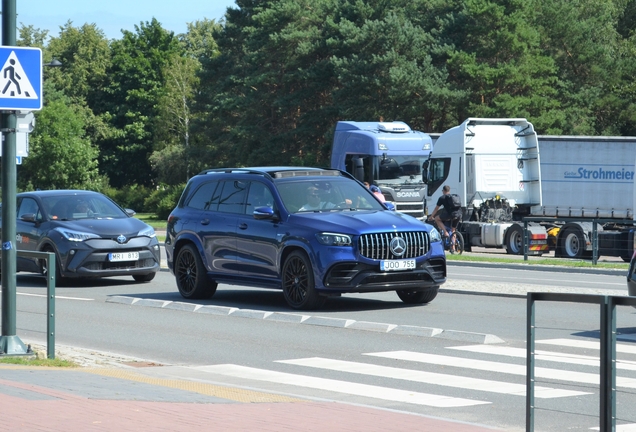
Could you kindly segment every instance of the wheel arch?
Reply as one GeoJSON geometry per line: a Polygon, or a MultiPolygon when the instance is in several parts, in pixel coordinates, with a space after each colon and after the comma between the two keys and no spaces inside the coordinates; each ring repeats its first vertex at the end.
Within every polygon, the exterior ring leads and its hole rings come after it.
{"type": "Polygon", "coordinates": [[[198,237],[189,233],[181,236],[173,242],[172,252],[172,256],[171,265],[174,266],[174,262],[179,252],[185,245],[192,244],[198,251],[201,259],[203,263],[204,267],[209,268],[204,251],[203,247],[198,237]]]}
{"type": "MultiPolygon", "coordinates": [[[[561,226],[556,238],[556,242],[555,257],[568,257],[565,251],[565,245],[566,237],[573,231],[581,234],[584,242],[583,255],[587,250],[587,245],[591,244],[592,240],[593,222],[575,221],[570,221],[561,226]]],[[[601,225],[597,223],[597,229],[600,233],[603,229],[601,225]]]]}

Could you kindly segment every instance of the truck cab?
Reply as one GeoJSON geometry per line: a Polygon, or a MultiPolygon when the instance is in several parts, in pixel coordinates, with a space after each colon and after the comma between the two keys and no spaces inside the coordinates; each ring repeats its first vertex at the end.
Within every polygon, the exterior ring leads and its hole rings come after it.
{"type": "MultiPolygon", "coordinates": [[[[471,250],[471,246],[504,248],[511,254],[522,254],[524,237],[522,218],[530,215],[530,207],[542,204],[541,178],[537,137],[532,124],[522,118],[499,119],[469,118],[460,125],[446,131],[437,138],[428,165],[426,177],[428,187],[427,194],[428,211],[433,208],[442,194],[442,186],[449,185],[452,193],[458,194],[462,203],[463,219],[460,229],[465,241],[466,250],[471,250]]],[[[545,229],[535,224],[530,224],[530,253],[539,254],[547,250],[545,229]]]]}
{"type": "Polygon", "coordinates": [[[425,217],[424,204],[426,196],[426,183],[423,175],[432,147],[432,139],[428,134],[412,130],[405,122],[373,122],[339,121],[336,126],[331,157],[331,167],[347,171],[356,177],[359,181],[378,186],[387,202],[393,203],[397,211],[422,219],[425,217]]]}

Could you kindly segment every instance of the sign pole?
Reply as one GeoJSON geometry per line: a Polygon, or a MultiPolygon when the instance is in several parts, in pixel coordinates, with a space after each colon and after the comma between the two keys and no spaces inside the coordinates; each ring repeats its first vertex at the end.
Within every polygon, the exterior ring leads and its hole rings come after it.
{"type": "MultiPolygon", "coordinates": [[[[16,126],[17,122],[16,111],[2,111],[1,120],[1,126],[4,138],[2,142],[2,230],[1,242],[2,252],[1,258],[2,316],[2,332],[0,338],[0,355],[23,355],[32,354],[16,334],[16,249],[15,245],[16,233],[16,171],[16,126]]],[[[16,0],[2,0],[2,46],[16,46],[16,0]]]]}

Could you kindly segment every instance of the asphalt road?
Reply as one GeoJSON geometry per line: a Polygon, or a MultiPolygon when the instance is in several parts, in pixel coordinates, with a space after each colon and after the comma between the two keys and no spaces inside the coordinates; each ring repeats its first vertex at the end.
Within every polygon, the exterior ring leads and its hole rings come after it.
{"type": "MultiPolygon", "coordinates": [[[[567,273],[559,269],[537,271],[493,265],[469,266],[457,263],[449,265],[449,280],[432,304],[417,306],[405,306],[394,293],[358,294],[332,299],[319,312],[290,312],[280,292],[222,285],[212,299],[200,302],[185,302],[177,293],[172,274],[163,270],[152,283],[137,284],[130,278],[116,278],[76,284],[56,290],[56,343],[131,356],[164,366],[144,369],[144,373],[167,378],[184,377],[296,395],[364,404],[490,425],[509,430],[524,430],[525,376],[504,372],[516,365],[525,371],[526,307],[525,293],[531,290],[615,294],[626,294],[624,273],[567,273]],[[454,403],[467,399],[471,405],[441,408],[387,397],[395,392],[436,394],[454,403]],[[356,386],[370,386],[367,393],[355,392],[356,386]],[[406,352],[422,361],[400,359],[406,352]],[[500,351],[482,352],[493,347],[500,351]],[[502,390],[511,386],[519,391],[502,390]]],[[[542,346],[543,350],[569,355],[566,363],[543,359],[537,365],[563,376],[598,376],[598,366],[582,364],[580,356],[598,358],[598,351],[576,344],[598,341],[599,311],[596,306],[567,303],[547,303],[537,306],[537,339],[561,341],[542,346]]],[[[549,430],[588,430],[596,424],[584,413],[598,410],[598,385],[549,379],[541,386],[570,391],[558,397],[538,400],[537,405],[543,407],[537,421],[549,430]]],[[[42,278],[18,274],[18,334],[23,341],[45,342],[46,320],[46,288],[42,278]]],[[[636,330],[636,315],[632,308],[621,307],[618,316],[619,333],[628,347],[636,330]]],[[[635,402],[629,392],[619,393],[620,408],[635,402]]],[[[621,371],[621,379],[636,379],[633,371],[621,371]]],[[[628,351],[624,362],[636,361],[628,351]]],[[[630,412],[620,414],[631,423],[630,412]]]]}

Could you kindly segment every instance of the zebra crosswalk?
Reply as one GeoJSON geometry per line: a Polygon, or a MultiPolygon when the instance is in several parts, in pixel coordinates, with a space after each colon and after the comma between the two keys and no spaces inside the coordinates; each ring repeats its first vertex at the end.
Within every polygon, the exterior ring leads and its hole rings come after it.
{"type": "MultiPolygon", "coordinates": [[[[411,406],[456,409],[502,404],[502,396],[513,400],[516,407],[525,407],[526,385],[525,348],[494,345],[463,345],[446,347],[443,353],[399,350],[360,353],[345,360],[325,357],[311,357],[274,360],[271,368],[258,368],[233,364],[209,365],[194,367],[201,372],[244,380],[324,391],[346,397],[360,397],[411,406]]],[[[599,349],[599,342],[571,339],[536,340],[536,346],[549,349],[536,350],[535,385],[534,398],[540,400],[572,400],[575,406],[589,399],[592,408],[598,410],[599,358],[593,351],[599,349]]],[[[632,397],[628,403],[636,403],[636,394],[628,389],[636,389],[636,359],[621,358],[617,362],[617,390],[627,392],[626,399],[632,397]]],[[[624,357],[636,356],[636,346],[618,343],[616,351],[624,357]]],[[[617,425],[616,432],[636,431],[636,423],[625,419],[617,425]]],[[[589,423],[587,430],[595,430],[595,419],[586,412],[581,421],[589,423]]]]}

